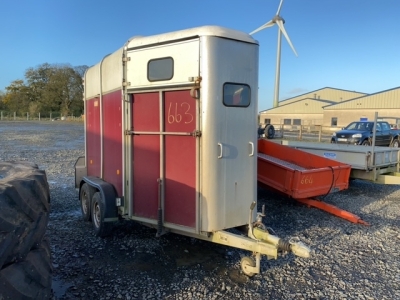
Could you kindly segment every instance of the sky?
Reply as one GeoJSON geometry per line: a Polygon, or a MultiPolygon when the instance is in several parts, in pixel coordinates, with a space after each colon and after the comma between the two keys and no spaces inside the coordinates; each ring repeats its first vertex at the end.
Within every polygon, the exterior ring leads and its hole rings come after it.
{"type": "MultiPolygon", "coordinates": [[[[145,36],[206,25],[214,25],[226,27],[249,33],[273,18],[281,0],[207,0],[199,1],[177,0],[164,1],[156,0],[0,0],[0,91],[4,91],[13,80],[24,79],[25,70],[45,63],[54,64],[68,64],[75,66],[96,64],[106,55],[119,49],[130,37],[138,35],[145,36]]],[[[282,39],[280,85],[279,100],[286,99],[327,87],[367,93],[374,93],[400,86],[400,0],[284,0],[280,14],[285,21],[285,28],[298,54],[297,58],[286,41],[282,39]]],[[[273,107],[278,27],[274,26],[252,35],[259,43],[259,77],[258,110],[264,110],[273,107]]]]}

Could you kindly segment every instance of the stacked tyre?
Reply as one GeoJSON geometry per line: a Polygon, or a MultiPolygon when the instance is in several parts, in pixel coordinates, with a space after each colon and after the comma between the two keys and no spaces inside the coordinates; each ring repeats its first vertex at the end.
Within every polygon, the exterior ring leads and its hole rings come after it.
{"type": "Polygon", "coordinates": [[[51,298],[52,268],[50,246],[45,234],[48,222],[50,209],[50,194],[45,171],[38,169],[37,165],[25,162],[0,162],[0,299],[47,299],[51,298]]]}

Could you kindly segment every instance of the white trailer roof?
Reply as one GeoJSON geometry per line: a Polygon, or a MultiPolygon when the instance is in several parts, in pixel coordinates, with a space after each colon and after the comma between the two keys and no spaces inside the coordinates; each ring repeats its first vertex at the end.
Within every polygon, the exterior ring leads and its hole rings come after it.
{"type": "Polygon", "coordinates": [[[202,26],[188,29],[149,36],[135,36],[129,39],[125,45],[128,49],[140,47],[154,44],[158,44],[176,40],[187,39],[192,37],[207,36],[217,36],[226,38],[236,40],[242,41],[250,43],[258,44],[258,42],[250,35],[246,33],[239,31],[218,26],[202,26]]]}

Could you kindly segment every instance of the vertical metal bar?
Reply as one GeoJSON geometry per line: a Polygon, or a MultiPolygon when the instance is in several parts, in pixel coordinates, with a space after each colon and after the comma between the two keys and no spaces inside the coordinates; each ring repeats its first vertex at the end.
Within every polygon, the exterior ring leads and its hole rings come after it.
{"type": "MultiPolygon", "coordinates": [[[[200,196],[201,178],[200,173],[201,175],[200,148],[201,140],[199,137],[195,137],[196,139],[196,149],[195,147],[196,155],[196,160],[195,164],[196,172],[195,170],[196,178],[196,184],[195,208],[196,210],[195,215],[196,221],[195,219],[196,233],[200,234],[201,228],[200,229],[201,224],[201,209],[200,196]]],[[[194,100],[196,103],[196,110],[195,114],[196,122],[196,130],[201,130],[201,113],[200,115],[201,107],[201,100],[202,94],[199,87],[198,94],[199,92],[199,98],[194,100]]]]}
{"type": "MultiPolygon", "coordinates": [[[[376,170],[375,156],[374,149],[375,151],[376,134],[377,124],[378,112],[375,112],[374,121],[373,132],[371,150],[372,163],[374,167],[374,170],[376,170]]],[[[376,177],[374,172],[374,180],[376,180],[376,177]]]]}
{"type": "Polygon", "coordinates": [[[84,100],[83,98],[84,104],[84,144],[85,162],[85,166],[87,169],[88,164],[87,163],[87,126],[86,124],[87,120],[87,109],[86,92],[86,73],[85,71],[84,80],[84,100]]]}
{"type": "Polygon", "coordinates": [[[163,191],[162,193],[163,187],[163,181],[160,179],[157,180],[158,184],[158,209],[157,228],[157,232],[156,236],[158,237],[162,235],[163,229],[163,216],[162,201],[162,197],[163,191]]]}
{"type": "Polygon", "coordinates": [[[322,125],[319,126],[319,131],[318,142],[321,142],[322,138],[322,125]]]}
{"type": "Polygon", "coordinates": [[[99,84],[100,90],[99,98],[100,106],[100,155],[100,177],[104,179],[104,134],[103,113],[103,101],[102,80],[102,65],[106,57],[107,57],[111,54],[107,54],[109,55],[104,56],[101,61],[99,65],[99,80],[100,86],[99,84]]]}
{"type": "Polygon", "coordinates": [[[302,125],[300,124],[299,136],[299,140],[302,140],[302,125]]]}
{"type": "MultiPolygon", "coordinates": [[[[163,211],[164,213],[165,203],[165,138],[163,134],[160,134],[160,138],[159,136],[160,142],[160,178],[159,180],[161,181],[160,192],[159,214],[159,218],[161,225],[158,227],[162,226],[164,218],[163,211]]],[[[160,122],[159,126],[160,128],[160,132],[164,132],[165,131],[164,118],[164,104],[165,100],[164,97],[164,93],[163,91],[159,91],[159,116],[160,122]]]]}
{"type": "MultiPolygon", "coordinates": [[[[133,213],[133,185],[132,154],[132,150],[133,136],[127,135],[124,134],[125,130],[131,130],[131,112],[133,103],[127,92],[127,86],[122,86],[121,113],[121,122],[122,126],[121,131],[122,138],[121,139],[123,144],[122,147],[122,192],[126,200],[124,203],[124,207],[127,209],[129,217],[132,217],[133,213]]],[[[121,60],[123,68],[122,69],[122,82],[127,82],[127,66],[128,62],[127,57],[127,49],[126,45],[123,49],[123,52],[121,60]]]]}

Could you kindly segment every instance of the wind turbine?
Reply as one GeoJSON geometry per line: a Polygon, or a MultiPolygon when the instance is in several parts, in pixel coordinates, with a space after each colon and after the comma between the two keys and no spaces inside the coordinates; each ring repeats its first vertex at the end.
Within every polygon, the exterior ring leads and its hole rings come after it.
{"type": "Polygon", "coordinates": [[[276,24],[278,27],[278,31],[277,54],[276,69],[275,84],[273,106],[276,107],[278,106],[279,96],[280,72],[281,49],[281,38],[282,32],[285,37],[291,48],[297,57],[297,52],[292,44],[283,24],[285,23],[284,19],[279,15],[284,0],[281,0],[276,14],[271,20],[250,33],[252,35],[266,28],[274,26],[276,24]]]}

